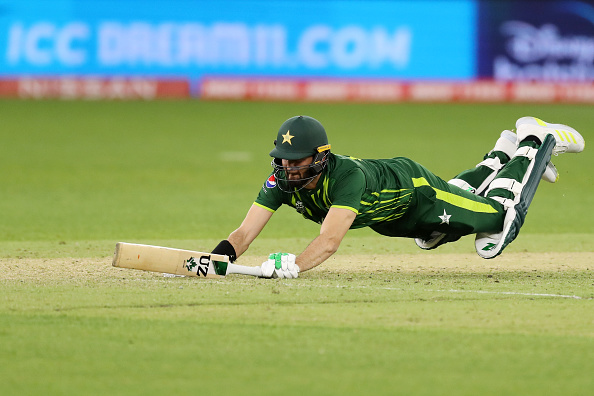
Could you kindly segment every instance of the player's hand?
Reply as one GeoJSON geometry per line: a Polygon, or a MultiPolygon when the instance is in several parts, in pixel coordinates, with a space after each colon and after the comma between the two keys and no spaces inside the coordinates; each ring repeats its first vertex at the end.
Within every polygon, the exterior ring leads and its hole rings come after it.
{"type": "Polygon", "coordinates": [[[295,262],[296,258],[295,254],[285,253],[273,253],[269,255],[269,259],[261,265],[262,273],[262,277],[267,278],[297,278],[300,270],[298,266],[295,262]]]}

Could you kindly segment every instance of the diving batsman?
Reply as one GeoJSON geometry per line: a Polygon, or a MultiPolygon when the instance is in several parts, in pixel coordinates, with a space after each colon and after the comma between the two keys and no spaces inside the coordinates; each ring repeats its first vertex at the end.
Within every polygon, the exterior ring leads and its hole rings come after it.
{"type": "Polygon", "coordinates": [[[585,146],[584,138],[573,128],[559,124],[551,124],[534,117],[524,117],[517,120],[515,133],[509,130],[502,132],[494,147],[476,167],[462,172],[448,182],[438,177],[417,162],[403,157],[387,159],[361,159],[332,153],[325,129],[316,119],[306,116],[296,116],[284,121],[279,130],[271,152],[273,171],[267,179],[241,225],[215,247],[212,253],[228,255],[233,262],[245,252],[278,208],[283,204],[292,207],[305,218],[320,224],[320,234],[298,255],[283,252],[270,254],[262,266],[263,278],[296,278],[300,272],[306,271],[322,263],[338,250],[340,243],[349,229],[368,227],[385,236],[413,238],[421,249],[433,249],[445,243],[456,241],[465,235],[476,234],[475,247],[479,256],[488,259],[497,256],[517,237],[541,178],[554,183],[557,179],[557,171],[550,161],[553,154],[582,152],[585,146]]]}

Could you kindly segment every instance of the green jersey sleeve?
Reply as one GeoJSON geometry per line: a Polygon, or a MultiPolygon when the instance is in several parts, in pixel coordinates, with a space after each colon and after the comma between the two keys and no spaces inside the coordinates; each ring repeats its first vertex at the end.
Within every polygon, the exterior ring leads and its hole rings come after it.
{"type": "Polygon", "coordinates": [[[339,178],[335,179],[330,187],[329,199],[332,203],[331,207],[343,208],[351,210],[358,214],[361,203],[361,199],[366,187],[366,179],[363,171],[359,168],[353,168],[341,174],[339,178]]]}

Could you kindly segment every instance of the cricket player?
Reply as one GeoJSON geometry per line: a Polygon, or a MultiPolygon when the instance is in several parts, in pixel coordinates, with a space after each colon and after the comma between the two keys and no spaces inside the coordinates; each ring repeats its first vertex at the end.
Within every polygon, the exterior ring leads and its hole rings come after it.
{"type": "Polygon", "coordinates": [[[502,132],[494,147],[475,168],[463,172],[448,182],[438,177],[417,162],[403,157],[387,159],[361,159],[332,153],[325,129],[316,119],[306,116],[296,116],[284,121],[279,130],[271,152],[273,171],[267,179],[241,225],[214,249],[213,253],[229,255],[231,262],[244,253],[278,208],[284,204],[292,207],[305,218],[321,224],[320,233],[301,254],[273,253],[262,265],[263,277],[293,278],[323,262],[336,252],[348,229],[369,227],[383,236],[413,238],[421,249],[431,249],[469,234],[476,234],[475,245],[477,253],[484,258],[495,258],[517,236],[540,180],[557,181],[557,171],[550,161],[552,154],[581,152],[585,146],[584,138],[574,129],[560,124],[550,124],[534,117],[523,117],[516,121],[516,133],[506,130],[502,132]]]}

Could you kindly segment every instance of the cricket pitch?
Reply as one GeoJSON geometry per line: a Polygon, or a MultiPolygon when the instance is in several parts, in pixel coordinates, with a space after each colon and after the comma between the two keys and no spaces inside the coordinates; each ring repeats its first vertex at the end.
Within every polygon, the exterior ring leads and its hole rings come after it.
{"type": "MultiPolygon", "coordinates": [[[[438,272],[463,273],[519,272],[533,272],[594,271],[594,252],[548,252],[546,253],[509,253],[492,260],[482,259],[474,254],[436,254],[430,253],[383,255],[335,255],[318,267],[302,274],[301,277],[319,277],[326,273],[368,273],[372,274],[389,273],[434,273],[438,272]]],[[[6,258],[0,259],[0,280],[40,281],[45,282],[51,281],[84,280],[89,281],[122,277],[127,278],[160,277],[161,275],[111,267],[111,257],[104,258],[6,258]]],[[[263,257],[246,255],[237,262],[244,265],[253,266],[260,265],[263,257]]],[[[241,276],[233,274],[232,279],[241,276]]]]}

